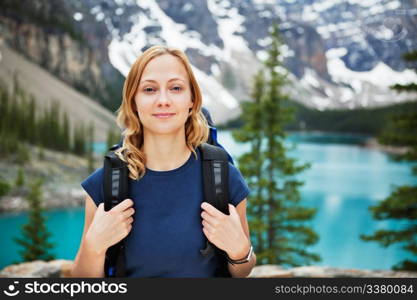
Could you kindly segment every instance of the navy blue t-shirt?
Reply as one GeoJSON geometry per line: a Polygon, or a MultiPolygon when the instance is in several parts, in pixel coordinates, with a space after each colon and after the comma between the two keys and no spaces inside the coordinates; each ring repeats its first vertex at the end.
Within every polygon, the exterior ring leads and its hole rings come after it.
{"type": "MultiPolygon", "coordinates": [[[[129,178],[130,189],[129,194],[134,203],[135,212],[133,216],[134,220],[131,231],[126,238],[125,242],[126,252],[126,269],[128,277],[214,277],[214,272],[217,265],[217,256],[203,257],[199,250],[205,248],[206,239],[202,229],[201,206],[203,199],[203,188],[202,169],[199,150],[196,149],[198,159],[192,152],[186,163],[176,169],[167,171],[157,171],[146,169],[145,175],[140,180],[133,180],[129,178]]],[[[230,203],[236,206],[249,195],[249,188],[238,169],[229,163],[229,195],[230,203]]],[[[81,183],[82,186],[98,206],[103,200],[103,168],[100,167],[81,183]]]]}

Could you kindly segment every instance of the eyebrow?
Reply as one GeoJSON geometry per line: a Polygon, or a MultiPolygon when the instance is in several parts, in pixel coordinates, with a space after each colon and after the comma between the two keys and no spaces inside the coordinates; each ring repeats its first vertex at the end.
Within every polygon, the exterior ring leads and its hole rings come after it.
{"type": "MultiPolygon", "coordinates": [[[[152,82],[156,83],[158,81],[151,79],[144,79],[146,80],[141,80],[140,83],[141,84],[145,82],[152,82]]],[[[179,78],[175,77],[177,78],[172,78],[169,80],[167,81],[169,82],[173,81],[178,80],[185,82],[183,79],[179,78]]]]}

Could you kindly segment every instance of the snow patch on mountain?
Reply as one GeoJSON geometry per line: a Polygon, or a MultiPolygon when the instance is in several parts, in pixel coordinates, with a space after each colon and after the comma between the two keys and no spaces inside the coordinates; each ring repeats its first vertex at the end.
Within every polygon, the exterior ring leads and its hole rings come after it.
{"type": "Polygon", "coordinates": [[[401,72],[395,71],[384,63],[380,61],[371,71],[359,72],[353,71],[347,68],[341,57],[345,55],[348,51],[344,48],[336,48],[326,51],[327,63],[328,71],[334,81],[341,83],[350,84],[357,92],[361,92],[361,82],[367,82],[379,87],[386,88],[396,83],[403,84],[413,83],[417,81],[417,75],[413,70],[407,69],[401,72]]]}
{"type": "Polygon", "coordinates": [[[216,103],[225,105],[228,109],[236,109],[239,105],[236,99],[222,87],[222,85],[215,80],[215,79],[196,68],[192,68],[198,81],[203,94],[203,105],[207,105],[209,107],[216,103]]]}
{"type": "Polygon", "coordinates": [[[158,22],[162,29],[160,36],[166,43],[167,45],[176,47],[184,51],[188,48],[192,48],[199,49],[203,55],[209,56],[211,55],[218,56],[222,56],[221,50],[219,48],[212,45],[208,46],[201,42],[199,33],[194,31],[187,30],[186,25],[176,23],[168,16],[164,12],[155,1],[142,1],[138,0],[137,2],[138,6],[149,10],[158,22]]]}
{"type": "Polygon", "coordinates": [[[209,11],[211,12],[218,25],[218,29],[219,35],[223,41],[224,45],[223,54],[224,55],[223,59],[232,63],[239,64],[239,62],[234,60],[232,53],[233,51],[242,52],[251,52],[245,40],[242,36],[234,34],[237,33],[242,33],[245,29],[242,25],[245,20],[243,16],[239,14],[236,7],[231,7],[229,2],[225,0],[217,1],[219,0],[208,0],[207,3],[209,11]]]}
{"type": "MultiPolygon", "coordinates": [[[[206,45],[201,41],[199,33],[188,30],[184,24],[179,24],[175,22],[168,16],[164,12],[155,1],[137,1],[137,5],[141,7],[144,11],[149,11],[150,13],[140,13],[134,17],[134,24],[129,32],[122,37],[114,37],[109,46],[109,55],[111,63],[126,77],[131,67],[141,53],[141,49],[150,44],[165,44],[169,46],[178,48],[185,52],[188,48],[197,49],[205,56],[213,56],[220,61],[226,59],[233,59],[232,52],[237,47],[242,49],[244,42],[243,38],[233,34],[242,30],[241,24],[244,20],[238,16],[237,9],[227,10],[227,13],[230,18],[224,18],[219,21],[219,28],[220,34],[225,43],[225,50],[221,49],[214,45],[206,45]],[[148,26],[155,26],[160,27],[159,39],[146,34],[145,29],[148,26]]],[[[214,117],[220,122],[227,120],[231,110],[236,110],[240,107],[238,101],[212,76],[206,74],[194,65],[192,65],[193,70],[198,81],[203,95],[203,104],[213,111],[214,117]]],[[[213,63],[210,68],[215,76],[220,74],[219,66],[213,63]]],[[[211,3],[217,7],[219,3],[211,3]]],[[[222,6],[226,5],[224,0],[222,6]]],[[[184,9],[191,9],[187,7],[184,9]]]]}
{"type": "Polygon", "coordinates": [[[301,79],[301,83],[306,83],[304,84],[310,85],[314,87],[319,88],[320,86],[320,84],[318,80],[317,79],[317,74],[311,69],[306,67],[304,75],[301,79]]]}
{"type": "MultiPolygon", "coordinates": [[[[132,0],[116,0],[118,4],[129,3],[139,6],[140,12],[131,14],[129,19],[133,24],[131,28],[125,26],[124,35],[113,34],[114,38],[109,47],[110,62],[125,75],[144,47],[156,44],[166,44],[196,54],[193,68],[202,90],[205,105],[214,107],[213,112],[228,119],[239,107],[237,99],[248,99],[252,71],[258,67],[257,63],[264,61],[267,57],[271,39],[263,30],[271,19],[279,20],[279,27],[291,48],[285,44],[280,48],[281,58],[285,58],[294,74],[299,77],[292,80],[293,84],[289,89],[298,92],[293,94],[293,99],[320,110],[329,109],[379,106],[406,100],[404,95],[398,95],[388,87],[394,84],[417,81],[417,76],[412,70],[397,71],[391,68],[403,70],[404,66],[395,56],[395,47],[405,50],[413,45],[410,34],[412,30],[406,26],[410,18],[416,14],[412,8],[397,0],[320,0],[316,1],[304,0],[253,0],[249,1],[217,0],[207,0],[207,6],[200,6],[193,2],[181,2],[179,9],[170,16],[167,10],[167,2],[162,1],[160,7],[157,0],[146,1],[132,0]],[[205,14],[211,13],[209,25],[216,27],[208,31],[200,30],[198,18],[193,20],[180,13],[203,9],[205,14]],[[230,93],[219,83],[227,67],[236,77],[237,86],[230,93]],[[299,50],[315,41],[325,49],[325,56],[309,57],[318,53],[299,50]],[[404,37],[404,43],[388,48],[386,41],[397,41],[400,33],[408,32],[408,37],[404,37]],[[212,34],[222,42],[208,42],[203,38],[212,34]],[[306,36],[315,30],[320,38],[306,36]],[[258,23],[252,23],[256,16],[263,20],[258,23]],[[300,62],[301,58],[307,59],[310,63],[300,62]],[[369,70],[364,73],[358,70],[369,70]]],[[[95,17],[103,11],[98,7],[94,9],[95,17]]],[[[107,23],[107,17],[102,21],[107,23]]]]}

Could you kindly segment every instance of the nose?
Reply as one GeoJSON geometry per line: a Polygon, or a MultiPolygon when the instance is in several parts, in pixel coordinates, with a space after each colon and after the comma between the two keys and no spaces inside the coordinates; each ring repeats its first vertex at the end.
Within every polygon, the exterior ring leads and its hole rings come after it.
{"type": "Polygon", "coordinates": [[[166,91],[161,89],[161,91],[157,100],[157,105],[160,106],[169,106],[171,103],[171,101],[167,92],[166,91]]]}

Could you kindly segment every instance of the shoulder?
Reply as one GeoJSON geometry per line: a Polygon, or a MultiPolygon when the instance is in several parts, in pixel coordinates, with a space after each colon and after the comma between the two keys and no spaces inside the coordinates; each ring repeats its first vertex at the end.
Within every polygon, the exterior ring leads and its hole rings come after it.
{"type": "Polygon", "coordinates": [[[97,205],[99,205],[102,201],[103,203],[103,183],[104,171],[103,167],[101,167],[97,169],[81,182],[81,185],[97,205]]]}
{"type": "Polygon", "coordinates": [[[105,168],[102,167],[98,168],[86,178],[83,182],[87,182],[90,183],[100,181],[100,183],[103,179],[104,175],[104,169],[105,168]]]}
{"type": "Polygon", "coordinates": [[[235,206],[236,206],[249,195],[250,191],[249,187],[241,173],[238,168],[229,162],[228,164],[229,168],[229,194],[230,202],[235,206]]]}
{"type": "MultiPolygon", "coordinates": [[[[239,169],[235,166],[229,161],[227,161],[228,167],[228,178],[229,198],[229,202],[235,206],[236,206],[243,200],[247,197],[250,191],[248,186],[239,169]]],[[[202,148],[198,147],[199,154],[208,155],[212,157],[216,157],[219,153],[219,151],[222,152],[220,156],[224,160],[224,154],[228,156],[227,152],[222,148],[217,146],[207,145],[210,147],[202,148]],[[201,154],[200,150],[203,151],[209,150],[206,152],[201,154]],[[213,152],[210,150],[214,150],[213,152]]]]}
{"type": "Polygon", "coordinates": [[[234,177],[238,179],[243,179],[243,177],[240,171],[236,166],[229,162],[228,163],[229,171],[229,175],[230,177],[234,177]]]}

